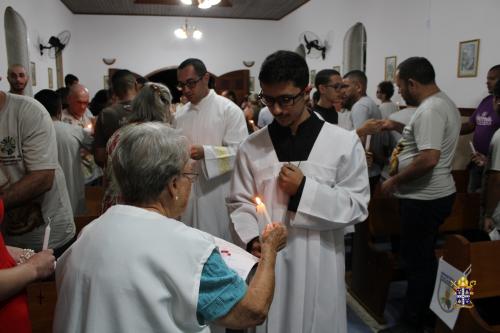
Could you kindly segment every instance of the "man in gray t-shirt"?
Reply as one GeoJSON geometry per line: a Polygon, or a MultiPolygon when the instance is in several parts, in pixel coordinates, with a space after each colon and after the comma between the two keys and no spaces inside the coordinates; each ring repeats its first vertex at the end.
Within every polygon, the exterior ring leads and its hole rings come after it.
{"type": "MultiPolygon", "coordinates": [[[[344,83],[343,93],[344,105],[346,108],[351,110],[351,117],[354,128],[359,130],[369,119],[382,119],[381,112],[376,104],[371,98],[366,95],[367,81],[366,75],[362,71],[354,70],[344,75],[343,83],[344,83]]],[[[370,186],[372,190],[378,181],[385,159],[383,146],[386,142],[386,133],[379,133],[371,136],[370,147],[369,151],[373,154],[373,163],[369,168],[370,186]]],[[[366,148],[366,137],[361,137],[362,141],[366,148]]]]}
{"type": "Polygon", "coordinates": [[[384,120],[385,129],[401,131],[403,136],[393,154],[391,177],[382,184],[381,191],[386,194],[395,194],[399,199],[401,234],[401,258],[405,268],[408,281],[404,312],[398,329],[422,330],[422,325],[433,324],[425,321],[432,316],[429,310],[437,264],[434,252],[435,242],[439,227],[451,212],[455,194],[455,185],[450,171],[458,140],[460,128],[460,115],[454,103],[441,91],[435,82],[435,73],[431,64],[426,58],[413,57],[401,62],[396,73],[396,81],[402,96],[408,104],[418,106],[408,125],[405,126],[391,120],[384,120]]]}
{"type": "Polygon", "coordinates": [[[13,246],[33,249],[37,251],[42,250],[46,226],[50,222],[50,234],[48,247],[53,249],[57,258],[70,243],[75,234],[75,225],[73,219],[73,215],[63,173],[59,165],[55,131],[49,115],[42,105],[33,99],[0,91],[0,195],[3,199],[6,210],[6,216],[2,229],[6,244],[13,246]]]}

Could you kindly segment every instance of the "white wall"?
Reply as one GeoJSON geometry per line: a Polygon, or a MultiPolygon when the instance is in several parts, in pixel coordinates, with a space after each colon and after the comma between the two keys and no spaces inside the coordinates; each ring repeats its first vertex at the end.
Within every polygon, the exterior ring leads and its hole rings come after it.
{"type": "MultiPolygon", "coordinates": [[[[2,15],[6,5],[11,5],[26,19],[33,46],[39,33],[46,41],[49,36],[66,29],[71,31],[72,39],[64,54],[65,73],[72,72],[94,93],[103,86],[103,79],[108,67],[102,63],[102,57],[116,57],[117,61],[112,67],[128,68],[140,74],[147,74],[159,68],[178,65],[185,58],[194,56],[203,59],[210,71],[217,75],[230,71],[244,68],[242,60],[255,60],[255,64],[251,69],[251,76],[257,76],[259,68],[265,56],[278,49],[294,50],[299,44],[298,37],[302,31],[311,30],[323,38],[333,31],[333,47],[324,60],[307,59],[311,69],[319,70],[342,64],[342,48],[344,35],[349,28],[357,22],[363,23],[367,31],[367,73],[369,80],[369,95],[374,97],[377,83],[384,79],[384,57],[396,55],[399,62],[412,55],[427,56],[436,68],[438,85],[462,107],[474,107],[486,93],[485,83],[486,73],[491,66],[500,62],[500,46],[496,32],[500,30],[500,22],[496,17],[500,11],[500,2],[495,0],[418,0],[312,0],[280,21],[268,21],[192,18],[189,23],[199,27],[205,34],[201,41],[177,40],[172,32],[184,22],[183,17],[98,16],[72,15],[59,0],[0,0],[2,15]],[[481,38],[478,78],[456,78],[458,41],[481,38]]],[[[36,62],[38,84],[34,90],[47,87],[47,67],[55,67],[54,61],[45,55],[41,58],[34,45],[30,51],[32,60],[36,62]]],[[[3,24],[0,28],[0,72],[6,72],[6,56],[3,24]]],[[[5,90],[7,86],[5,80],[0,83],[0,87],[5,90]]]]}
{"type": "MultiPolygon", "coordinates": [[[[2,20],[0,27],[0,75],[2,78],[0,85],[0,90],[8,90],[9,86],[6,78],[7,66],[7,55],[5,43],[5,33],[3,19],[6,7],[10,6],[20,14],[24,19],[26,23],[28,32],[28,46],[31,61],[35,62],[36,66],[36,73],[37,85],[33,87],[34,94],[39,90],[48,88],[48,66],[53,69],[54,88],[56,88],[56,76],[55,60],[50,58],[45,54],[41,57],[37,44],[38,37],[40,36],[46,44],[50,36],[55,35],[64,30],[68,30],[73,31],[72,21],[73,17],[72,13],[64,6],[60,0],[0,0],[0,13],[2,20]]],[[[71,62],[67,57],[63,57],[63,68],[71,68],[71,62]]],[[[76,45],[70,42],[70,44],[64,52],[71,51],[76,45]]]]}
{"type": "Polygon", "coordinates": [[[71,56],[78,60],[73,63],[72,70],[93,93],[103,88],[103,76],[107,74],[108,67],[102,61],[102,57],[118,59],[111,67],[118,68],[126,68],[141,75],[145,75],[164,67],[176,66],[186,58],[195,57],[202,59],[209,70],[217,76],[233,70],[244,69],[243,60],[252,60],[257,63],[251,68],[251,75],[256,76],[262,60],[273,47],[274,36],[279,29],[280,22],[268,21],[224,19],[190,19],[188,24],[197,26],[204,34],[202,40],[178,40],[172,32],[184,23],[184,18],[176,17],[100,16],[75,15],[74,20],[75,28],[73,42],[78,44],[79,48],[72,51],[71,56]]]}
{"type": "MultiPolygon", "coordinates": [[[[500,29],[500,22],[497,18],[500,8],[500,2],[493,0],[421,0],[417,1],[407,0],[333,0],[312,0],[281,21],[287,34],[280,44],[282,48],[292,49],[297,42],[298,35],[305,30],[310,30],[324,38],[329,30],[333,30],[335,35],[333,49],[327,56],[326,61],[307,59],[311,69],[331,68],[342,63],[342,46],[344,36],[348,29],[357,22],[363,23],[367,31],[367,75],[369,79],[368,94],[374,98],[377,84],[384,79],[384,58],[388,56],[397,56],[398,63],[408,57],[417,55],[427,57],[435,66],[438,84],[456,103],[459,107],[475,107],[487,93],[485,84],[486,73],[491,66],[500,63],[500,45],[497,33],[500,29]],[[457,78],[456,72],[457,64],[458,42],[477,38],[481,39],[478,76],[474,78],[457,78]]],[[[395,100],[401,100],[398,95],[395,100]]]]}

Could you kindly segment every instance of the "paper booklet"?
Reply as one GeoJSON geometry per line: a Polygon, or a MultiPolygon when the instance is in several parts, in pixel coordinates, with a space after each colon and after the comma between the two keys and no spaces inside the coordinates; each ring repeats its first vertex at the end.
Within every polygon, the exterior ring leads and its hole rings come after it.
{"type": "Polygon", "coordinates": [[[229,268],[233,269],[243,280],[247,280],[247,278],[252,270],[253,267],[258,263],[259,259],[236,245],[219,238],[213,237],[221,255],[223,259],[229,268]]]}

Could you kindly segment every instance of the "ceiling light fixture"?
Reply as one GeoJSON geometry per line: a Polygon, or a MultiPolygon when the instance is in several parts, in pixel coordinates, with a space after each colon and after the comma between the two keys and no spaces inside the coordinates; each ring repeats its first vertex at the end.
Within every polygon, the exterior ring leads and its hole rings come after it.
{"type": "MultiPolygon", "coordinates": [[[[208,9],[213,6],[217,5],[222,1],[220,0],[196,0],[196,1],[198,4],[198,8],[203,9],[208,9]]],[[[186,5],[192,5],[194,1],[190,0],[181,0],[182,3],[186,5]]]]}
{"type": "Polygon", "coordinates": [[[200,30],[193,26],[189,26],[188,24],[188,20],[186,18],[184,25],[174,31],[175,36],[180,39],[186,39],[190,37],[194,39],[198,40],[202,38],[203,34],[200,30]]]}

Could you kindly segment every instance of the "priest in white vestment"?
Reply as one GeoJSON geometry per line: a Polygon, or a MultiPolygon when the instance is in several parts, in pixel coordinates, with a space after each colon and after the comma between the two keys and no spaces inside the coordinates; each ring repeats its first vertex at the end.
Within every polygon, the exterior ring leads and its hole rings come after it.
{"type": "Polygon", "coordinates": [[[224,204],[228,189],[231,174],[237,149],[240,143],[247,137],[248,133],[243,113],[239,107],[227,98],[218,95],[208,87],[209,75],[203,62],[198,59],[186,59],[178,68],[178,88],[189,101],[183,108],[176,113],[174,127],[181,129],[183,134],[191,141],[191,158],[196,160],[195,169],[200,175],[193,186],[190,202],[181,220],[191,226],[226,240],[230,240],[228,211],[224,204]]]}
{"type": "Polygon", "coordinates": [[[364,221],[368,215],[369,187],[365,153],[357,135],[321,120],[314,114],[307,111],[305,97],[309,89],[308,85],[309,73],[306,62],[294,52],[278,51],[267,58],[261,68],[259,78],[262,89],[260,96],[264,104],[268,106],[274,117],[274,122],[253,134],[241,144],[236,160],[228,204],[235,230],[240,239],[253,254],[259,255],[261,244],[258,236],[267,223],[261,208],[257,213],[254,201],[256,196],[260,196],[266,207],[271,220],[285,224],[288,230],[288,245],[277,257],[275,297],[266,323],[257,327],[257,332],[288,333],[347,332],[344,262],[344,227],[364,221]]]}
{"type": "Polygon", "coordinates": [[[190,164],[187,140],[165,124],[158,122],[148,122],[122,128],[120,140],[113,154],[112,167],[123,198],[123,204],[115,205],[83,229],[78,239],[58,260],[56,273],[57,299],[53,332],[58,333],[89,333],[112,332],[129,333],[164,332],[168,333],[211,332],[207,323],[215,323],[220,326],[241,330],[264,322],[273,298],[277,252],[286,245],[286,229],[280,224],[269,224],[262,234],[263,247],[261,260],[249,285],[233,270],[229,268],[221,254],[229,252],[217,248],[214,236],[187,226],[176,219],[185,209],[196,174],[190,164]]]}

